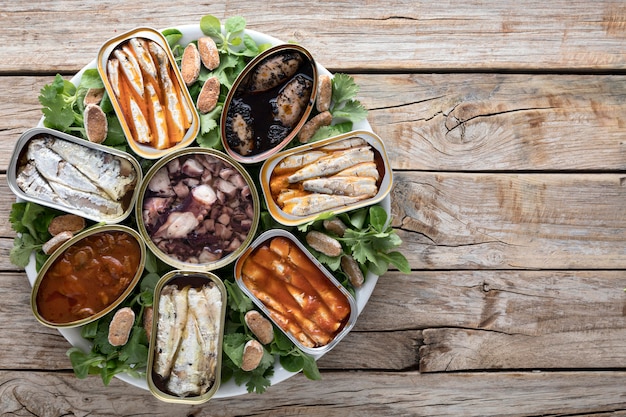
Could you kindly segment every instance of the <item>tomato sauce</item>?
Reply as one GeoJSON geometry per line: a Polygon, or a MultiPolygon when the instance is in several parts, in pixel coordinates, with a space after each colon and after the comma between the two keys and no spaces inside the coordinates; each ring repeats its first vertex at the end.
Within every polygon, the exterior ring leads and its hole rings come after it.
{"type": "Polygon", "coordinates": [[[282,329],[290,333],[305,346],[310,347],[326,346],[344,327],[350,314],[350,305],[347,298],[301,250],[296,244],[283,237],[274,237],[270,241],[256,248],[245,260],[242,267],[242,281],[246,286],[266,307],[269,314],[282,329]]]}
{"type": "Polygon", "coordinates": [[[38,311],[42,318],[52,323],[60,324],[69,323],[89,317],[103,310],[116,301],[132,281],[140,265],[141,259],[141,252],[139,244],[134,237],[122,231],[99,232],[86,237],[67,249],[64,253],[59,256],[47,271],[40,284],[36,299],[38,311]]]}

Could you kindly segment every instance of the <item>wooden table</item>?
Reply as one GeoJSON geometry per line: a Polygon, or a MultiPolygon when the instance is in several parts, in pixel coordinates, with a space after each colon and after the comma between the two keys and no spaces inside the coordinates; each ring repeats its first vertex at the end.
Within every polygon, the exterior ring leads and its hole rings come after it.
{"type": "Polygon", "coordinates": [[[91,2],[61,1],[2,2],[0,14],[3,42],[0,73],[0,253],[0,414],[21,416],[98,415],[198,416],[203,415],[420,415],[429,416],[626,415],[626,81],[626,4],[621,1],[497,1],[433,2],[409,0],[369,1],[355,7],[344,1],[234,1],[206,3],[179,1],[91,2]],[[6,183],[6,168],[17,138],[40,119],[39,90],[59,72],[68,78],[95,58],[101,43],[119,33],[144,24],[157,28],[196,23],[206,13],[223,19],[240,14],[247,19],[248,27],[307,47],[329,71],[350,73],[361,87],[359,98],[368,109],[371,128],[385,140],[396,176],[392,196],[393,225],[404,242],[401,249],[411,262],[412,274],[391,271],[381,278],[354,330],[318,363],[323,381],[310,381],[300,374],[271,388],[265,393],[213,400],[201,407],[164,404],[147,392],[115,379],[106,389],[98,377],[76,380],[65,353],[69,345],[61,335],[36,323],[29,306],[30,286],[24,273],[7,260],[14,234],[6,220],[14,197],[6,183]]]}

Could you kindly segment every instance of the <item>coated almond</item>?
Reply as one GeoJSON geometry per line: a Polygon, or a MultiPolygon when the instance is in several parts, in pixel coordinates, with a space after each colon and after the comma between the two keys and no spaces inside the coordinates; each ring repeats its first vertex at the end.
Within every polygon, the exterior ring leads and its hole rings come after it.
{"type": "Polygon", "coordinates": [[[364,281],[364,277],[362,272],[358,264],[351,255],[344,255],[341,259],[341,267],[343,271],[348,277],[350,282],[355,288],[359,288],[363,285],[364,281]]]}
{"type": "Polygon", "coordinates": [[[135,320],[135,314],[133,310],[127,306],[117,311],[113,317],[109,326],[108,341],[113,346],[122,346],[127,343],[135,320]]]}
{"type": "Polygon", "coordinates": [[[201,60],[199,52],[197,46],[193,43],[189,43],[185,48],[182,56],[181,63],[181,75],[186,85],[189,86],[193,84],[198,78],[200,73],[201,64],[201,60]]]}
{"type": "Polygon", "coordinates": [[[85,129],[88,140],[94,143],[101,143],[106,139],[108,131],[108,124],[106,115],[98,105],[94,104],[89,104],[85,107],[83,116],[85,129]]]}
{"type": "Polygon", "coordinates": [[[250,310],[245,314],[244,319],[248,327],[257,338],[262,344],[266,345],[272,342],[274,338],[274,332],[272,324],[269,320],[262,316],[258,311],[254,310],[250,310]]]}
{"type": "Polygon", "coordinates": [[[147,307],[144,309],[143,318],[143,322],[142,324],[146,333],[148,341],[152,338],[151,337],[153,320],[153,316],[154,312],[153,307],[147,307]]]}
{"type": "Polygon", "coordinates": [[[321,127],[330,125],[332,121],[332,116],[329,111],[325,111],[318,114],[305,123],[298,134],[298,138],[301,143],[305,143],[309,141],[318,130],[321,127]]]}
{"type": "Polygon", "coordinates": [[[318,89],[316,103],[316,108],[319,113],[329,110],[331,101],[332,93],[332,85],[331,76],[323,74],[319,76],[318,81],[318,89]]]}
{"type": "Polygon", "coordinates": [[[103,88],[92,88],[88,89],[86,94],[83,100],[83,104],[86,106],[90,104],[94,104],[99,105],[104,95],[105,89],[103,88]]]}
{"type": "Polygon", "coordinates": [[[216,106],[219,98],[220,92],[220,83],[217,77],[214,76],[209,78],[205,81],[201,90],[198,96],[197,103],[197,108],[200,113],[205,114],[213,110],[216,106]]]}
{"type": "Polygon", "coordinates": [[[263,356],[263,346],[256,340],[249,340],[244,346],[241,369],[245,371],[251,371],[257,368],[263,356]]]}
{"type": "Polygon", "coordinates": [[[198,48],[202,63],[207,69],[212,70],[218,67],[220,63],[220,59],[219,52],[214,40],[210,37],[202,37],[198,39],[198,48]]]}
{"type": "Polygon", "coordinates": [[[53,236],[55,236],[62,232],[69,231],[67,232],[76,233],[84,229],[85,225],[85,219],[80,216],[73,214],[63,214],[65,215],[60,215],[52,219],[48,227],[48,232],[53,236]]]}
{"type": "Polygon", "coordinates": [[[73,237],[73,233],[68,231],[64,231],[54,236],[49,240],[42,245],[42,250],[46,255],[50,255],[64,243],[69,240],[73,237]]]}
{"type": "Polygon", "coordinates": [[[342,247],[339,241],[330,236],[318,231],[313,230],[307,233],[306,238],[306,242],[314,249],[328,256],[333,257],[341,255],[343,251],[342,247]]]}
{"type": "Polygon", "coordinates": [[[323,226],[326,230],[335,234],[340,237],[342,237],[347,229],[347,227],[342,220],[338,218],[328,219],[323,221],[323,226]]]}

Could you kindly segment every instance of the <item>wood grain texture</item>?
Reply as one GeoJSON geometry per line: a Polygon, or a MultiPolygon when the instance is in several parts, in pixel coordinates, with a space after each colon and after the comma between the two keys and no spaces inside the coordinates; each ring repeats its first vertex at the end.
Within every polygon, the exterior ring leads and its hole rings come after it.
{"type": "MultiPolygon", "coordinates": [[[[358,96],[369,111],[368,119],[373,129],[385,142],[393,169],[445,171],[502,171],[506,170],[553,171],[593,171],[626,170],[626,141],[623,133],[626,128],[626,76],[478,74],[359,74],[354,77],[360,88],[358,96]]],[[[52,81],[53,77],[17,77],[0,77],[0,151],[0,168],[6,167],[16,142],[25,129],[36,126],[42,116],[38,100],[39,90],[52,81]]]]}
{"type": "Polygon", "coordinates": [[[100,2],[65,0],[4,3],[0,20],[6,39],[0,64],[0,218],[7,219],[15,198],[6,184],[6,168],[19,135],[40,122],[39,90],[60,72],[67,79],[96,58],[99,47],[111,37],[138,26],[164,27],[197,23],[207,12],[221,19],[241,14],[249,27],[308,48],[324,68],[353,75],[372,128],[384,140],[395,175],[391,197],[393,226],[404,241],[400,249],[407,257],[413,272],[405,274],[393,269],[381,278],[351,333],[318,361],[323,381],[309,381],[301,374],[270,388],[264,395],[249,394],[193,406],[167,404],[115,378],[107,388],[97,376],[77,380],[65,352],[71,346],[58,332],[38,324],[29,307],[31,287],[23,271],[8,261],[15,234],[7,221],[0,221],[0,415],[17,416],[236,416],[562,416],[626,417],[624,389],[626,354],[626,54],[626,7],[622,1],[468,1],[461,3],[398,0],[361,2],[358,8],[344,0],[313,3],[279,0],[270,4],[251,0],[204,4],[186,2],[105,0],[100,2]]]}
{"type": "MultiPolygon", "coordinates": [[[[621,368],[626,361],[626,293],[626,276],[620,271],[421,271],[408,275],[392,272],[381,278],[353,331],[317,363],[323,370],[358,370],[371,369],[397,371],[421,368],[424,373],[456,370],[621,368]]],[[[0,352],[0,369],[45,369],[66,370],[71,367],[65,353],[70,346],[56,331],[42,326],[35,320],[29,306],[30,287],[23,273],[2,273],[0,277],[0,304],[5,312],[11,312],[11,320],[0,322],[0,352]]]]}
{"type": "Polygon", "coordinates": [[[6,4],[0,17],[0,25],[15,41],[5,43],[4,59],[0,63],[0,72],[9,73],[20,71],[35,73],[45,71],[75,72],[94,58],[101,45],[111,37],[139,26],[151,26],[159,29],[184,24],[198,24],[201,15],[209,13],[221,19],[237,15],[246,17],[249,28],[262,31],[285,41],[296,41],[311,50],[323,65],[333,69],[341,68],[349,71],[396,70],[428,71],[453,70],[525,70],[584,71],[625,69],[626,61],[623,52],[623,43],[626,38],[626,9],[620,1],[604,1],[592,7],[585,1],[558,0],[548,3],[536,0],[525,2],[483,2],[472,0],[451,6],[444,2],[397,0],[385,2],[383,8],[379,2],[365,2],[356,7],[345,1],[325,2],[321,8],[311,3],[288,0],[271,3],[273,8],[281,13],[260,13],[258,3],[241,0],[231,1],[225,4],[213,3],[208,7],[186,7],[167,1],[108,1],[95,3],[72,0],[60,2],[34,1],[25,6],[20,3],[6,4]],[[76,22],[82,23],[77,30],[76,22]]]}
{"type": "Polygon", "coordinates": [[[167,404],[156,400],[147,392],[115,380],[105,389],[96,377],[78,381],[73,375],[62,373],[0,371],[0,411],[15,416],[38,416],[43,417],[65,415],[132,416],[147,415],[156,417],[221,416],[247,415],[254,416],[430,416],[499,416],[516,417],[536,415],[600,415],[623,416],[626,405],[623,395],[624,372],[512,372],[490,373],[421,374],[414,372],[324,372],[322,381],[312,382],[298,375],[270,389],[262,395],[251,394],[225,399],[213,399],[204,405],[194,406],[167,404]]]}
{"type": "Polygon", "coordinates": [[[589,269],[626,268],[626,248],[621,243],[626,237],[626,207],[623,203],[626,184],[623,174],[486,174],[403,172],[395,174],[396,184],[392,192],[393,225],[401,230],[411,267],[421,269],[470,269],[481,268],[514,269],[518,268],[589,269]]]}

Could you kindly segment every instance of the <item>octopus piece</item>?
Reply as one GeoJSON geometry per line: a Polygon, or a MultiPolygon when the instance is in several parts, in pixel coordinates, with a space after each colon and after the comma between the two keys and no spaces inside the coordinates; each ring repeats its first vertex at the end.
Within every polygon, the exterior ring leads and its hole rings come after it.
{"type": "Polygon", "coordinates": [[[243,176],[229,163],[212,155],[199,154],[179,157],[177,162],[171,161],[157,172],[163,178],[150,180],[144,201],[142,211],[146,231],[155,245],[169,256],[183,262],[200,263],[214,262],[236,250],[247,237],[252,226],[255,213],[249,186],[243,176]]]}

